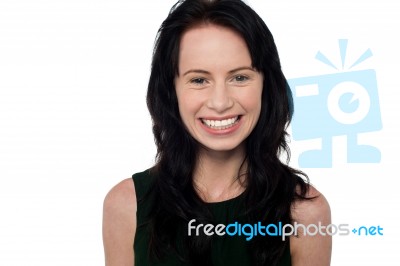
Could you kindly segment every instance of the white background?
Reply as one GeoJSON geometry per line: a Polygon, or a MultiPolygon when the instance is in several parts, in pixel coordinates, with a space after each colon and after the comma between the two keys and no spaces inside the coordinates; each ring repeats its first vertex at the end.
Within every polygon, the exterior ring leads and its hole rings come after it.
{"type": "MultiPolygon", "coordinates": [[[[0,265],[102,265],[104,259],[101,234],[102,202],[109,189],[118,182],[152,165],[155,153],[150,120],[145,104],[145,94],[149,73],[152,48],[157,29],[175,1],[69,0],[0,0],[0,265]]],[[[347,223],[351,225],[379,225],[384,228],[384,236],[338,236],[334,238],[332,265],[380,265],[385,261],[397,264],[398,206],[400,197],[396,180],[399,176],[396,168],[398,145],[399,81],[399,3],[390,0],[364,1],[327,0],[323,1],[247,1],[263,17],[273,34],[280,53],[283,69],[288,78],[318,75],[336,72],[313,58],[319,49],[337,64],[340,60],[337,39],[349,38],[349,56],[355,58],[370,47],[374,55],[356,69],[376,69],[383,125],[381,131],[360,136],[360,140],[380,148],[383,161],[379,164],[347,164],[345,158],[345,137],[334,138],[334,166],[329,169],[304,169],[318,189],[323,192],[330,202],[334,223],[347,223]]],[[[296,166],[298,153],[303,144],[292,141],[292,165],[296,166]]]]}

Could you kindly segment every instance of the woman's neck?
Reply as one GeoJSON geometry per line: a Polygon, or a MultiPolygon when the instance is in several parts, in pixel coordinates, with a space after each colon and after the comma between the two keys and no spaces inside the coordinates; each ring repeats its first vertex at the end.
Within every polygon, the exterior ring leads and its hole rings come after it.
{"type": "Polygon", "coordinates": [[[193,178],[194,186],[202,199],[206,202],[217,202],[226,200],[237,196],[243,192],[245,188],[246,169],[244,145],[242,145],[231,151],[213,151],[202,149],[200,153],[196,168],[195,169],[193,178]]]}

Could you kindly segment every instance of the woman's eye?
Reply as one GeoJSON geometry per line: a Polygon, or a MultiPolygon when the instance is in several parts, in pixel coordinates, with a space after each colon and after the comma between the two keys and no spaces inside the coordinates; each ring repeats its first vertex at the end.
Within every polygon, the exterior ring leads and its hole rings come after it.
{"type": "Polygon", "coordinates": [[[205,83],[205,79],[203,78],[195,78],[190,81],[190,82],[197,85],[203,85],[205,83]]]}
{"type": "Polygon", "coordinates": [[[238,82],[243,82],[248,80],[248,77],[247,77],[243,75],[237,75],[239,76],[235,76],[234,80],[238,82]]]}

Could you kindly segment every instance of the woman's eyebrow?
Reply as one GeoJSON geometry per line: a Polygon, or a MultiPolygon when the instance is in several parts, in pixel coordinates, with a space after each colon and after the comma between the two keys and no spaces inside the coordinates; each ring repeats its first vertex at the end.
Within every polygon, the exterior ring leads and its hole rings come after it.
{"type": "Polygon", "coordinates": [[[243,70],[248,70],[255,71],[253,67],[249,66],[241,66],[243,67],[239,67],[229,71],[228,73],[232,74],[232,73],[243,70]]]}
{"type": "Polygon", "coordinates": [[[192,69],[187,71],[182,75],[184,76],[190,73],[200,73],[205,74],[209,74],[211,73],[205,70],[197,69],[192,69]]]}
{"type": "MultiPolygon", "coordinates": [[[[206,74],[210,74],[210,72],[205,70],[199,69],[192,69],[187,71],[182,75],[184,76],[190,73],[197,73],[206,74]]],[[[243,70],[248,70],[255,71],[253,67],[247,66],[242,66],[229,71],[228,73],[231,74],[238,71],[243,70]]]]}

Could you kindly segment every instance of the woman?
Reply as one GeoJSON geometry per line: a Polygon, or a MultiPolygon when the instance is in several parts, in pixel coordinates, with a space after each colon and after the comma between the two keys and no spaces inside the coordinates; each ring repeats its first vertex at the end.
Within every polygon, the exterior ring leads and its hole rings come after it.
{"type": "Polygon", "coordinates": [[[331,237],[326,234],[309,235],[300,230],[289,238],[253,231],[250,238],[249,228],[228,233],[227,224],[270,225],[301,223],[305,226],[312,224],[328,225],[330,221],[329,205],[323,195],[309,184],[305,175],[281,162],[279,158],[281,151],[288,152],[285,131],[291,117],[291,94],[281,69],[278,54],[272,36],[264,22],[250,7],[238,0],[187,0],[176,3],[160,28],[154,50],[151,73],[148,87],[147,102],[153,121],[153,130],[158,150],[156,163],[153,168],[137,174],[115,186],[107,195],[104,204],[103,233],[106,265],[267,265],[322,266],[330,264],[331,237]]]}

